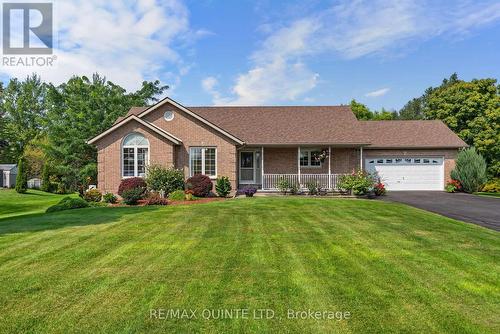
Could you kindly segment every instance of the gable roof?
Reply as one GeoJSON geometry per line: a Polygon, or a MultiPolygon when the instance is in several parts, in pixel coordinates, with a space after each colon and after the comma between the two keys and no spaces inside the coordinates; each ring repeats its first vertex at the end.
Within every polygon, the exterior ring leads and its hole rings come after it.
{"type": "Polygon", "coordinates": [[[158,107],[160,103],[169,102],[227,135],[237,139],[242,143],[249,145],[358,145],[373,148],[459,148],[468,146],[440,120],[393,121],[358,121],[349,106],[201,106],[185,107],[170,99],[165,99],[151,107],[135,107],[130,109],[126,117],[117,119],[115,126],[128,117],[134,115],[140,118],[158,107]]]}
{"type": "Polygon", "coordinates": [[[371,142],[370,148],[458,148],[465,147],[468,145],[453,132],[440,120],[409,120],[405,121],[391,120],[385,121],[359,121],[361,127],[368,136],[371,142]]]}
{"type": "Polygon", "coordinates": [[[119,122],[114,124],[112,127],[95,137],[86,142],[91,145],[103,137],[119,128],[121,126],[133,120],[138,122],[147,128],[177,145],[183,142],[178,138],[164,130],[149,122],[144,121],[135,115],[131,114],[123,119],[119,122]]]}
{"type": "Polygon", "coordinates": [[[138,117],[142,117],[153,111],[157,109],[163,105],[168,103],[173,105],[184,112],[201,122],[227,137],[241,145],[245,143],[241,139],[228,132],[224,129],[219,127],[208,120],[193,112],[189,109],[180,104],[173,100],[167,97],[152,106],[148,107],[137,115],[138,117]]]}

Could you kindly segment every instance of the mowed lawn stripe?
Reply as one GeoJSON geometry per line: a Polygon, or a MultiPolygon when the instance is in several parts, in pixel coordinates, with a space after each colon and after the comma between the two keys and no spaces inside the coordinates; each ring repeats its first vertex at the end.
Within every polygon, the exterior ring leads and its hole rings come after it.
{"type": "Polygon", "coordinates": [[[500,244],[497,232],[466,224],[402,205],[375,201],[290,198],[255,198],[197,205],[160,208],[106,208],[84,209],[0,222],[0,306],[3,312],[0,331],[103,332],[228,332],[303,332],[334,331],[344,333],[362,332],[441,331],[492,333],[499,330],[499,256],[500,244]],[[274,310],[276,318],[264,320],[250,319],[203,320],[200,312],[205,309],[253,308],[268,308],[274,310]],[[349,311],[352,318],[343,321],[286,319],[287,309],[349,311]],[[198,319],[190,320],[181,319],[159,320],[150,318],[150,308],[185,308],[198,310],[198,319]]]}

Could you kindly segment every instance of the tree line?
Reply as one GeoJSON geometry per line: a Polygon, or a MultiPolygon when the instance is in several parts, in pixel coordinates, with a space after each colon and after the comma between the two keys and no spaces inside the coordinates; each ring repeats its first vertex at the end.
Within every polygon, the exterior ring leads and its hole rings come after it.
{"type": "Polygon", "coordinates": [[[62,192],[73,191],[96,181],[97,175],[97,153],[95,148],[85,142],[110,127],[119,116],[124,116],[132,106],[146,106],[156,102],[168,87],[163,85],[158,81],[144,81],[140,89],[131,93],[98,74],[94,74],[91,79],[85,76],[75,76],[59,86],[43,82],[38,75],[32,75],[21,81],[15,78],[10,79],[7,85],[0,84],[0,162],[7,163],[23,161],[24,171],[27,177],[39,177],[43,174],[57,188],[53,191],[62,192]]]}
{"type": "Polygon", "coordinates": [[[455,73],[448,78],[444,79],[439,87],[430,87],[419,97],[414,98],[408,102],[398,111],[372,111],[365,105],[353,100],[351,102],[351,108],[359,120],[431,120],[436,119],[441,120],[464,141],[470,146],[474,146],[477,150],[486,160],[490,177],[500,177],[500,86],[495,79],[490,78],[482,79],[476,79],[469,81],[460,80],[459,76],[455,73]]]}

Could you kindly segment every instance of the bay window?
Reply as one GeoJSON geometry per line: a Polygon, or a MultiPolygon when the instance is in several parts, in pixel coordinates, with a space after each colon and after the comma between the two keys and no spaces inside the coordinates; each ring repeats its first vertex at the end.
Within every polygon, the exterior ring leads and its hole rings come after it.
{"type": "Polygon", "coordinates": [[[190,176],[197,174],[203,174],[212,177],[217,177],[216,158],[216,148],[210,147],[191,147],[189,152],[189,156],[190,176]]]}
{"type": "Polygon", "coordinates": [[[146,167],[149,160],[149,142],[142,134],[136,133],[131,133],[124,138],[122,146],[122,177],[144,177],[146,172],[146,167]]]}

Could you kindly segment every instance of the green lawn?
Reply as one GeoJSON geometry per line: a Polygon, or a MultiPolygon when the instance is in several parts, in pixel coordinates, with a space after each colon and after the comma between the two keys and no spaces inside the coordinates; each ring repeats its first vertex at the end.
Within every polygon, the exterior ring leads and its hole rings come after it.
{"type": "Polygon", "coordinates": [[[53,205],[60,201],[63,198],[67,196],[77,196],[75,195],[58,195],[35,190],[30,190],[25,194],[19,194],[12,189],[0,189],[0,219],[22,215],[45,212],[48,207],[53,205]]]}
{"type": "Polygon", "coordinates": [[[476,192],[478,193],[474,193],[474,194],[482,196],[496,197],[500,197],[500,193],[483,192],[476,192]]]}
{"type": "Polygon", "coordinates": [[[182,333],[200,332],[221,333],[226,332],[311,333],[408,332],[498,333],[500,329],[500,240],[498,232],[459,222],[403,205],[378,201],[289,198],[252,198],[186,206],[129,208],[90,208],[43,215],[29,215],[0,220],[0,332],[111,333],[133,332],[182,333]],[[204,309],[243,309],[272,309],[276,316],[271,319],[244,319],[206,320],[202,318],[204,309]],[[351,312],[348,320],[303,320],[287,318],[287,309],[351,312]],[[150,317],[151,309],[179,309],[196,309],[197,319],[175,319],[159,320],[150,317]]]}

